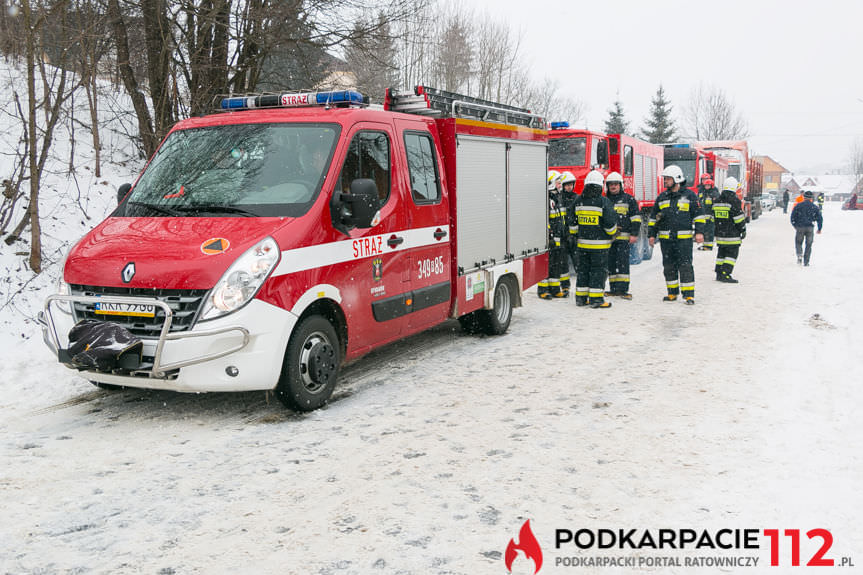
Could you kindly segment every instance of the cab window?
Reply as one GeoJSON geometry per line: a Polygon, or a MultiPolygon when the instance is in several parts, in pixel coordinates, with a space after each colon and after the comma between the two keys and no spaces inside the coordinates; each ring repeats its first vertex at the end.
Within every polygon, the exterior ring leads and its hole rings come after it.
{"type": "Polygon", "coordinates": [[[416,204],[427,203],[435,203],[440,200],[441,194],[432,139],[428,134],[407,132],[404,137],[412,196],[416,204]]]}
{"type": "Polygon", "coordinates": [[[633,176],[633,150],[632,146],[626,145],[624,148],[624,156],[623,160],[624,166],[624,175],[629,176],[633,176]]]}
{"type": "Polygon", "coordinates": [[[375,182],[382,205],[386,203],[390,192],[390,143],[386,133],[375,131],[361,131],[354,136],[349,146],[337,184],[337,188],[344,192],[349,192],[352,181],[359,178],[370,179],[375,182]]]}

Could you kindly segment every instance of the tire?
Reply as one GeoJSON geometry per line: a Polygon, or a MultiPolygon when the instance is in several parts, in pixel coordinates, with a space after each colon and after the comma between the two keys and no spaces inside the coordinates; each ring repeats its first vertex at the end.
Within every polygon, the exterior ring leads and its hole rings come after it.
{"type": "Polygon", "coordinates": [[[502,277],[495,288],[493,303],[493,308],[489,310],[479,310],[483,331],[489,335],[500,335],[506,332],[512,319],[513,301],[516,296],[514,286],[514,281],[508,277],[502,277]]]}
{"type": "Polygon", "coordinates": [[[461,327],[464,332],[472,335],[484,332],[484,326],[479,311],[474,311],[459,317],[458,320],[461,327]]]}
{"type": "Polygon", "coordinates": [[[324,405],[332,395],[337,379],[341,363],[341,349],[335,329],[327,319],[317,315],[312,315],[301,321],[290,338],[286,351],[280,380],[276,387],[276,396],[288,407],[297,411],[312,411],[324,405]]]}

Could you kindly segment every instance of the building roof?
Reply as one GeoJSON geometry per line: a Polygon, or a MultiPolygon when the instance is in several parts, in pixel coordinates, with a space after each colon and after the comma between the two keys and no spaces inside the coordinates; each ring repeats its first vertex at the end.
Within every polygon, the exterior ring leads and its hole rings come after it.
{"type": "Polygon", "coordinates": [[[763,167],[763,171],[766,172],[777,173],[775,172],[786,173],[791,172],[789,170],[768,156],[764,155],[757,155],[752,158],[761,163],[763,167]]]}

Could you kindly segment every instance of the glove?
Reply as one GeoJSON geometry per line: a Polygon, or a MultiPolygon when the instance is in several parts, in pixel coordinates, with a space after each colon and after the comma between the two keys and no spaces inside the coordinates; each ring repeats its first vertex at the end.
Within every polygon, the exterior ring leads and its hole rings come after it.
{"type": "Polygon", "coordinates": [[[746,231],[747,230],[743,229],[740,234],[741,240],[744,239],[745,239],[746,235],[746,231]]]}

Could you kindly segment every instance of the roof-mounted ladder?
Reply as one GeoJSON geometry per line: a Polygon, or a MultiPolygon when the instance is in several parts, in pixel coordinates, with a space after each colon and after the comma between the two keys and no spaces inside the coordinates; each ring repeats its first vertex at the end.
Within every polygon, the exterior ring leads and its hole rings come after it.
{"type": "Polygon", "coordinates": [[[384,108],[393,111],[439,117],[449,117],[466,118],[489,122],[523,126],[533,128],[546,129],[545,119],[524,109],[423,86],[418,86],[413,90],[403,91],[387,90],[384,108]]]}

